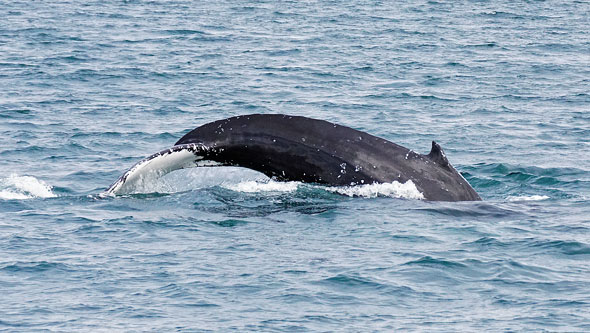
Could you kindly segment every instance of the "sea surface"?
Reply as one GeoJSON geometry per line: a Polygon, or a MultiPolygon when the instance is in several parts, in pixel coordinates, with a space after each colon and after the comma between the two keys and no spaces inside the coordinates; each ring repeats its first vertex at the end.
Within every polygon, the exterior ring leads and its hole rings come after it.
{"type": "Polygon", "coordinates": [[[217,331],[308,332],[466,331],[589,332],[590,323],[590,2],[578,1],[63,1],[0,1],[0,330],[11,332],[62,331],[217,331]],[[145,156],[168,147],[194,127],[226,117],[255,113],[278,113],[319,118],[371,133],[422,153],[428,153],[432,139],[442,144],[450,161],[484,198],[481,202],[444,203],[413,199],[395,188],[334,188],[294,182],[282,183],[241,168],[207,168],[171,173],[142,193],[112,197],[99,196],[122,173],[145,156]]]}

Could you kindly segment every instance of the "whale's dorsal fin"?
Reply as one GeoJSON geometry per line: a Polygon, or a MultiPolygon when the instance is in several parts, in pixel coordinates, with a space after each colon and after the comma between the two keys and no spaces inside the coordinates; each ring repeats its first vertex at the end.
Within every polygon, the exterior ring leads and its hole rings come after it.
{"type": "Polygon", "coordinates": [[[431,152],[427,155],[429,159],[444,167],[448,167],[449,163],[443,150],[441,146],[434,141],[432,141],[432,147],[431,152]]]}

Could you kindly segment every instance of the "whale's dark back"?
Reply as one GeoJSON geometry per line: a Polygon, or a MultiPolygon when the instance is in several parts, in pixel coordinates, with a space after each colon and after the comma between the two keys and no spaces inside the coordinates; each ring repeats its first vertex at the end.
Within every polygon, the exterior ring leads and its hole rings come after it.
{"type": "Polygon", "coordinates": [[[193,130],[181,138],[176,144],[198,143],[212,148],[207,154],[206,158],[228,165],[235,165],[257,170],[269,176],[284,180],[292,180],[337,185],[349,185],[392,182],[396,181],[404,183],[411,179],[427,200],[459,201],[468,200],[480,200],[479,196],[468,183],[448,162],[439,146],[433,142],[433,149],[429,155],[422,155],[383,139],[354,129],[325,121],[298,116],[256,114],[225,119],[203,125],[193,130]]]}

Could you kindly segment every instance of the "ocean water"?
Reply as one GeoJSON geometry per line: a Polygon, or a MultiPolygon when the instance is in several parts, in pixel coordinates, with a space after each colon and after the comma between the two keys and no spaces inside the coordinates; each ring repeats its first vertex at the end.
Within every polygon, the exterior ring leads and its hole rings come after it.
{"type": "Polygon", "coordinates": [[[436,331],[590,331],[590,4],[586,1],[301,1],[63,1],[2,1],[0,5],[0,327],[4,331],[436,331]],[[482,196],[482,202],[444,203],[413,199],[400,188],[332,188],[294,182],[280,183],[243,168],[207,168],[171,173],[140,194],[105,198],[98,196],[128,168],[146,155],[167,148],[194,127],[225,117],[254,113],[282,113],[323,119],[375,134],[421,153],[428,153],[432,139],[443,145],[449,159],[482,196]]]}

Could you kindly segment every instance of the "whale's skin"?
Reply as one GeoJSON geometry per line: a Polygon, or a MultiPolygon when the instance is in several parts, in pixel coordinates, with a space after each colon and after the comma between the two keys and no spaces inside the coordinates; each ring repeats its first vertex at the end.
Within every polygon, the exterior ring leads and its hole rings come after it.
{"type": "Polygon", "coordinates": [[[433,141],[430,154],[423,155],[386,140],[352,128],[335,124],[327,121],[298,116],[271,114],[252,114],[219,120],[198,127],[183,136],[175,145],[196,145],[208,148],[200,150],[200,159],[214,161],[220,165],[239,166],[252,169],[279,180],[287,180],[343,186],[379,183],[399,182],[404,183],[411,180],[428,201],[472,201],[481,200],[480,196],[448,161],[441,147],[433,141]]]}

